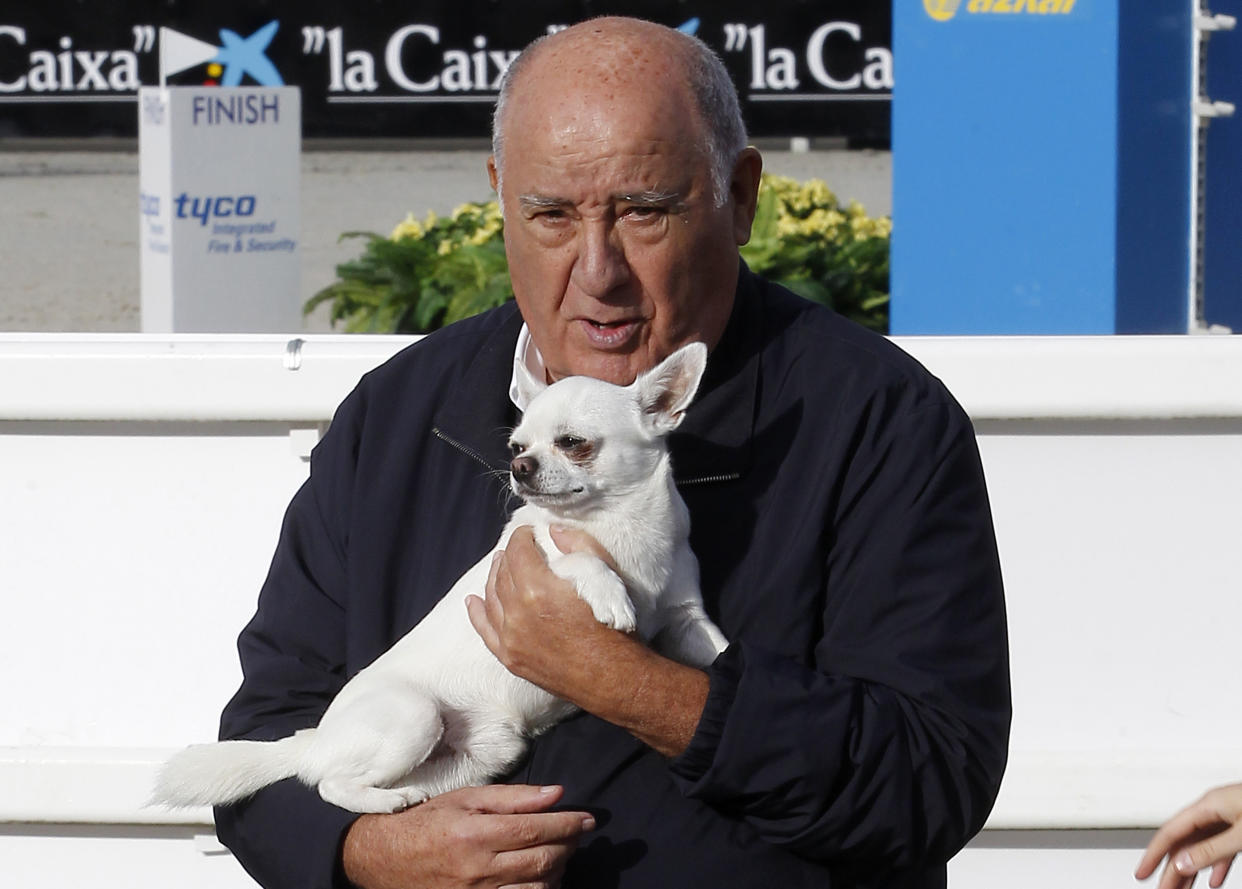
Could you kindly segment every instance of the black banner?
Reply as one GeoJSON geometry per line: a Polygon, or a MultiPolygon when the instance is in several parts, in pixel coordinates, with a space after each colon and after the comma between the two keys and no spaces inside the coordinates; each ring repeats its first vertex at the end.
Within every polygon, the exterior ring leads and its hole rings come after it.
{"type": "Polygon", "coordinates": [[[888,146],[892,82],[891,6],[871,0],[781,0],[759,4],[726,0],[601,2],[470,0],[410,4],[360,0],[346,4],[321,0],[219,0],[211,4],[125,0],[49,0],[0,13],[0,137],[136,136],[136,88],[161,83],[161,61],[167,85],[298,85],[302,90],[304,137],[486,139],[499,78],[515,54],[534,37],[601,13],[638,15],[697,35],[721,55],[738,87],[748,128],[755,137],[843,137],[853,145],[888,146]]]}

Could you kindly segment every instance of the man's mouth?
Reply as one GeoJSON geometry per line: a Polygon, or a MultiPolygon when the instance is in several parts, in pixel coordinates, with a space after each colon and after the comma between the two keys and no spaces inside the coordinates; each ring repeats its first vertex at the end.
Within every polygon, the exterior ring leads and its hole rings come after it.
{"type": "Polygon", "coordinates": [[[583,319],[579,322],[587,338],[595,348],[614,348],[626,345],[639,328],[639,321],[634,319],[611,322],[601,322],[589,319],[583,319]]]}

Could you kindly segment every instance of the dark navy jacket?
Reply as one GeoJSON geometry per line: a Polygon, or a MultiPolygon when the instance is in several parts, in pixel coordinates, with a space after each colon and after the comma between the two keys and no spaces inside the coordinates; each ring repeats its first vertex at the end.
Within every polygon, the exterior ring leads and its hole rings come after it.
{"type": "MultiPolygon", "coordinates": [[[[595,811],[599,828],[585,838],[564,876],[566,887],[931,887],[945,884],[945,862],[985,823],[1005,767],[1010,714],[1006,626],[1001,580],[984,480],[970,422],[939,381],[890,343],[743,271],[731,320],[709,363],[700,394],[672,442],[675,471],[689,509],[707,609],[732,642],[712,668],[709,701],[688,751],[670,762],[618,728],[582,714],[542,735],[509,780],[566,786],[565,807],[595,811]]],[[[312,459],[310,478],[291,503],[256,615],[238,640],[246,680],[223,714],[221,737],[277,738],[315,723],[337,689],[420,619],[461,574],[492,546],[513,504],[505,494],[506,434],[516,420],[507,393],[520,317],[511,305],[435,333],[367,375],[342,405],[312,459]]],[[[287,780],[216,814],[219,835],[258,880],[269,887],[345,886],[338,863],[342,835],[353,816],[320,801],[314,791],[287,780]]]]}

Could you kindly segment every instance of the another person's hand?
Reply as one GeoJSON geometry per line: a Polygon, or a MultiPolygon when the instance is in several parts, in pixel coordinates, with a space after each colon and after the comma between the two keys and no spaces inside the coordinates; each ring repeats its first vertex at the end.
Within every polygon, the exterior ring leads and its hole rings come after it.
{"type": "Polygon", "coordinates": [[[548,810],[562,798],[562,788],[521,785],[493,785],[466,788],[441,795],[397,814],[362,815],[348,830],[341,853],[346,878],[363,889],[422,889],[426,887],[494,887],[516,885],[553,888],[558,886],[566,864],[582,835],[595,827],[592,816],[582,811],[554,812],[548,810]]]}
{"type": "Polygon", "coordinates": [[[1158,889],[1188,889],[1201,869],[1212,867],[1208,885],[1214,889],[1222,885],[1238,852],[1242,850],[1242,783],[1215,788],[1167,821],[1152,838],[1136,870],[1136,879],[1147,879],[1167,855],[1169,861],[1160,879],[1158,889]]]}

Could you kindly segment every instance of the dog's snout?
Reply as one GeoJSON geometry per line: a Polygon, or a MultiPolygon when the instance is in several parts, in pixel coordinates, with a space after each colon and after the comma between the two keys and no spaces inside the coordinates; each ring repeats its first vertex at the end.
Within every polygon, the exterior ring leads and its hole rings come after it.
{"type": "Polygon", "coordinates": [[[510,466],[511,472],[514,478],[519,481],[525,481],[534,475],[538,469],[538,463],[533,457],[527,456],[519,456],[512,460],[510,466]]]}

